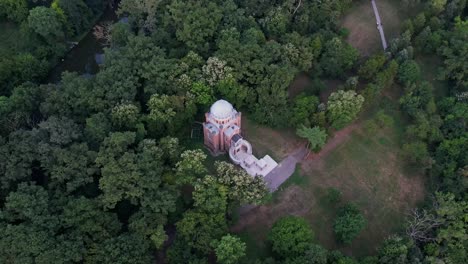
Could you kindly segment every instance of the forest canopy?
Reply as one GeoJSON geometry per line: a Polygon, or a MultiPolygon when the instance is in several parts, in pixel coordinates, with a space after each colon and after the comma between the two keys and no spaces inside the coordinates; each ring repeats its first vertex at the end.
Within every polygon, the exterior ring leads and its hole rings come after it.
{"type": "MultiPolygon", "coordinates": [[[[272,127],[292,127],[311,144],[311,151],[319,151],[330,135],[354,122],[369,105],[378,103],[383,91],[396,84],[404,89],[398,103],[411,124],[405,128],[402,149],[409,162],[424,169],[434,184],[434,204],[424,207],[423,224],[418,217],[408,222],[410,233],[393,236],[385,241],[376,254],[359,263],[467,263],[466,216],[468,212],[467,190],[468,138],[466,127],[468,70],[466,4],[464,0],[430,1],[421,14],[405,23],[405,33],[391,41],[388,51],[363,58],[345,39],[340,20],[356,0],[309,1],[273,0],[121,0],[116,11],[121,20],[109,27],[110,37],[99,72],[91,76],[65,71],[59,83],[47,83],[47,73],[69,49],[68,44],[90,30],[96,20],[113,0],[0,0],[0,21],[18,29],[21,44],[7,50],[0,46],[0,213],[0,263],[153,263],[162,259],[171,263],[358,263],[356,259],[318,246],[305,220],[293,217],[281,219],[273,225],[269,237],[272,254],[262,259],[247,259],[245,240],[230,232],[238,207],[249,204],[262,204],[270,198],[263,178],[253,177],[226,161],[217,162],[187,140],[191,127],[217,98],[225,98],[257,122],[272,127]],[[439,78],[451,84],[444,97],[434,96],[432,84],[422,80],[421,68],[413,54],[436,53],[444,63],[439,78]],[[299,73],[309,74],[315,79],[311,92],[292,95],[287,88],[299,73]],[[324,98],[320,97],[323,79],[340,79],[344,84],[324,98]]],[[[367,223],[355,205],[347,205],[335,221],[335,234],[342,243],[351,243],[367,223]]],[[[379,123],[392,122],[381,114],[379,123]]]]}

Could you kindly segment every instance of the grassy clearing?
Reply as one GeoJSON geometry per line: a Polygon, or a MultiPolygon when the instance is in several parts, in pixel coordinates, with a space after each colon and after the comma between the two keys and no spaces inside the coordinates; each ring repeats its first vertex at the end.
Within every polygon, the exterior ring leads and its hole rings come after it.
{"type": "MultiPolygon", "coordinates": [[[[348,42],[353,46],[359,50],[362,56],[369,56],[369,55],[382,50],[382,46],[379,33],[377,29],[376,21],[370,1],[361,1],[354,4],[354,5],[344,17],[342,21],[342,26],[349,29],[350,33],[348,37],[348,42]]],[[[398,0],[379,0],[377,3],[387,41],[397,36],[400,32],[402,23],[407,17],[407,12],[402,7],[398,0]]]]}
{"type": "MultiPolygon", "coordinates": [[[[368,132],[360,127],[351,134],[348,140],[324,156],[302,162],[300,169],[288,182],[269,204],[260,207],[241,217],[233,231],[248,232],[260,243],[265,239],[269,227],[279,218],[286,215],[299,215],[308,219],[316,235],[316,241],[329,249],[338,249],[349,255],[362,256],[375,253],[376,249],[387,236],[402,229],[406,213],[424,199],[425,193],[423,175],[419,172],[408,170],[400,154],[401,141],[405,122],[400,113],[397,106],[394,102],[386,98],[380,105],[380,109],[384,108],[387,114],[391,115],[395,121],[391,127],[381,128],[376,132],[368,132]],[[366,229],[356,238],[350,246],[344,246],[336,243],[333,233],[333,221],[338,207],[347,202],[353,202],[357,204],[364,214],[368,222],[366,229]],[[331,204],[327,199],[327,190],[332,187],[342,192],[342,202],[337,204],[331,204]]],[[[373,118],[374,112],[369,112],[365,119],[373,118]]]]}
{"type": "Polygon", "coordinates": [[[242,134],[252,145],[254,154],[258,157],[262,157],[265,155],[269,155],[278,162],[287,156],[303,143],[303,141],[297,137],[294,129],[286,129],[276,130],[259,124],[243,116],[242,121],[242,134]]]}

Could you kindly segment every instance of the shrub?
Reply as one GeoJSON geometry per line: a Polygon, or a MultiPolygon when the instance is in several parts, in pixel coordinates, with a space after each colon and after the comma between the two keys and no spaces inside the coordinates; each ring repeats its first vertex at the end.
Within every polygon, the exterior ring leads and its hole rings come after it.
{"type": "Polygon", "coordinates": [[[356,205],[350,203],[341,208],[340,209],[334,223],[334,231],[336,236],[339,241],[345,244],[350,244],[352,241],[366,225],[366,221],[364,217],[359,210],[356,205]]]}
{"type": "Polygon", "coordinates": [[[277,221],[273,226],[268,236],[268,239],[272,246],[273,252],[284,258],[293,258],[304,254],[304,252],[308,250],[313,240],[313,233],[309,225],[304,218],[289,216],[277,221]]]}

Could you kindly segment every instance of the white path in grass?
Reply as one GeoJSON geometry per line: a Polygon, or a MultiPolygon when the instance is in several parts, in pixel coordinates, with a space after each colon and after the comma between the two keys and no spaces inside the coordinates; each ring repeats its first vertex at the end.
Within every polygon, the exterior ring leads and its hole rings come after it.
{"type": "Polygon", "coordinates": [[[386,39],[384,33],[383,27],[377,6],[375,0],[371,0],[372,5],[374,13],[376,18],[377,28],[379,31],[382,43],[383,49],[386,50],[387,48],[387,44],[386,39]]]}

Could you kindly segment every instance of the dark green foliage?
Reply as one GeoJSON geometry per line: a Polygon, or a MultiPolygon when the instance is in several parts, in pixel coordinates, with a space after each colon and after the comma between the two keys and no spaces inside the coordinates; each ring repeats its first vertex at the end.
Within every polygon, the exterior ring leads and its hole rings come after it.
{"type": "Polygon", "coordinates": [[[419,66],[416,62],[412,60],[408,60],[401,64],[398,71],[398,79],[401,83],[406,85],[411,84],[416,82],[421,79],[421,74],[419,66]]]}
{"type": "Polygon", "coordinates": [[[17,23],[19,23],[23,21],[27,18],[28,10],[28,5],[27,0],[0,0],[0,18],[4,17],[8,19],[17,23]]]}
{"type": "Polygon", "coordinates": [[[168,8],[172,22],[176,30],[176,35],[178,40],[183,42],[190,49],[200,52],[206,52],[210,47],[210,43],[215,34],[222,16],[219,6],[214,2],[203,0],[205,1],[173,1],[168,8]]]}
{"type": "MultiPolygon", "coordinates": [[[[1,51],[0,68],[0,263],[155,263],[156,250],[168,249],[168,263],[208,263],[216,257],[219,263],[275,263],[271,257],[263,260],[244,259],[245,243],[227,233],[238,205],[261,203],[267,192],[262,177],[252,177],[228,162],[215,163],[214,169],[205,167],[206,155],[200,150],[184,150],[193,120],[198,121],[212,101],[223,98],[232,102],[238,109],[257,120],[273,126],[317,126],[312,142],[317,148],[324,144],[326,133],[317,127],[341,128],[355,120],[363,105],[363,98],[353,91],[339,91],[331,95],[326,105],[317,96],[327,88],[320,80],[325,76],[347,80],[345,90],[361,90],[354,70],[358,69],[359,81],[366,86],[362,93],[371,106],[384,92],[389,92],[396,77],[406,88],[399,102],[412,123],[405,128],[405,143],[402,148],[407,160],[429,170],[434,187],[451,193],[437,194],[436,207],[426,209],[440,224],[429,229],[430,241],[413,241],[392,237],[384,242],[376,257],[367,258],[361,263],[466,263],[466,207],[467,173],[466,103],[462,92],[466,91],[466,22],[462,15],[467,2],[463,0],[431,1],[426,9],[405,25],[407,31],[390,43],[389,54],[374,56],[357,68],[358,52],[343,40],[347,31],[339,28],[341,16],[351,4],[351,0],[309,1],[260,0],[194,1],[121,0],[121,13],[129,16],[130,24],[118,23],[112,27],[112,40],[105,54],[106,59],[97,75],[85,78],[76,73],[65,73],[59,84],[36,85],[27,81],[42,82],[51,64],[65,52],[65,43],[83,35],[109,2],[102,0],[84,0],[26,1],[0,0],[0,17],[21,31],[12,50],[1,51]],[[442,56],[444,65],[439,76],[450,81],[449,98],[433,97],[432,85],[421,81],[421,70],[412,58],[419,58],[420,50],[442,56]],[[315,81],[294,99],[290,83],[299,72],[306,72],[315,81]]],[[[354,259],[312,244],[313,234],[305,220],[288,216],[275,223],[268,238],[278,263],[308,264],[357,263],[354,259]]],[[[334,226],[337,238],[348,244],[365,227],[365,219],[355,206],[348,205],[340,210],[334,226]]],[[[392,126],[392,120],[384,112],[378,112],[375,123],[382,127],[392,126]]],[[[324,197],[331,205],[339,202],[340,192],[332,189],[324,197]]],[[[417,1],[403,4],[416,5],[417,1]]]]}
{"type": "Polygon", "coordinates": [[[409,245],[400,237],[395,236],[387,239],[383,244],[379,250],[379,263],[386,264],[403,264],[408,263],[407,257],[409,249],[409,245]]]}
{"type": "Polygon", "coordinates": [[[334,231],[336,236],[339,241],[346,244],[350,244],[352,241],[366,225],[366,221],[364,217],[355,204],[348,204],[343,207],[339,209],[339,211],[334,223],[334,231]]]}
{"type": "Polygon", "coordinates": [[[90,253],[86,260],[89,263],[106,263],[110,264],[115,262],[126,264],[144,264],[152,262],[152,257],[149,250],[149,243],[130,233],[123,233],[121,235],[107,239],[98,247],[90,253]]]}
{"type": "Polygon", "coordinates": [[[61,41],[64,36],[60,19],[57,13],[53,9],[44,7],[36,7],[30,11],[28,18],[28,25],[30,29],[41,37],[43,41],[51,43],[61,41]]]}
{"type": "Polygon", "coordinates": [[[455,25],[453,31],[447,34],[448,41],[443,44],[445,44],[441,49],[441,55],[445,58],[444,63],[444,68],[442,71],[443,76],[447,79],[453,80],[455,82],[457,90],[466,92],[468,85],[468,72],[467,68],[468,60],[468,54],[466,51],[466,45],[468,38],[466,33],[468,29],[468,21],[457,18],[455,21],[455,25]]]}
{"type": "Polygon", "coordinates": [[[336,204],[340,202],[342,197],[342,193],[338,190],[334,188],[331,187],[327,189],[326,200],[331,204],[336,204]]]}
{"type": "Polygon", "coordinates": [[[279,220],[273,225],[268,237],[268,241],[271,243],[273,252],[283,258],[292,258],[302,256],[310,247],[313,240],[313,233],[305,219],[297,217],[289,216],[279,220]]]}
{"type": "Polygon", "coordinates": [[[52,8],[57,12],[63,21],[65,21],[68,32],[72,35],[78,35],[82,33],[89,28],[92,18],[92,13],[91,11],[82,0],[54,0],[52,4],[52,8]]]}
{"type": "Polygon", "coordinates": [[[320,64],[323,71],[325,75],[332,77],[342,77],[346,71],[351,70],[354,66],[357,60],[359,55],[357,50],[339,38],[335,37],[324,44],[324,51],[321,57],[320,64]]]}

